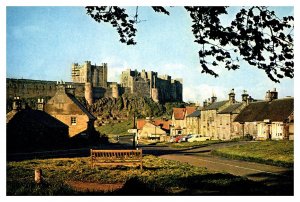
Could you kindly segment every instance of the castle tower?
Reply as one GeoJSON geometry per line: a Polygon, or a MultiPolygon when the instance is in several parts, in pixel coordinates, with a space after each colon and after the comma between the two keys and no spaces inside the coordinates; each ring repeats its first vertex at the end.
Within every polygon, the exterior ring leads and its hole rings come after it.
{"type": "Polygon", "coordinates": [[[85,61],[84,68],[84,82],[92,82],[92,78],[91,65],[91,61],[85,61]]]}
{"type": "Polygon", "coordinates": [[[89,105],[93,104],[93,93],[92,89],[93,89],[92,83],[88,82],[86,82],[85,85],[85,98],[87,101],[89,105]]]}
{"type": "MultiPolygon", "coordinates": [[[[105,88],[107,87],[107,63],[102,63],[102,68],[103,72],[102,70],[101,86],[105,88]]],[[[99,75],[101,75],[100,73],[99,75]]]]}
{"type": "Polygon", "coordinates": [[[229,100],[231,104],[235,103],[235,95],[234,90],[233,88],[229,94],[229,100]]]}
{"type": "Polygon", "coordinates": [[[118,99],[119,97],[119,91],[118,84],[113,84],[111,85],[112,91],[112,97],[118,99]]]}
{"type": "Polygon", "coordinates": [[[151,97],[153,101],[158,103],[159,101],[158,89],[156,88],[151,88],[151,97]]]}

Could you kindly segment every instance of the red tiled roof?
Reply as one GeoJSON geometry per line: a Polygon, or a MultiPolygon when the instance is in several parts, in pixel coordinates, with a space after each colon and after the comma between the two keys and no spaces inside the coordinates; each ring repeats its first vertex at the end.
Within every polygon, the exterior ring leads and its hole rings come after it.
{"type": "Polygon", "coordinates": [[[188,113],[185,115],[188,115],[194,112],[195,110],[196,112],[196,107],[188,107],[187,105],[186,109],[186,113],[188,113]]]}
{"type": "Polygon", "coordinates": [[[148,121],[144,119],[140,119],[138,120],[137,121],[137,129],[140,130],[142,129],[147,122],[149,122],[155,125],[155,126],[159,126],[162,128],[160,129],[166,130],[170,130],[171,120],[167,121],[159,119],[154,120],[152,121],[148,121]]]}
{"type": "Polygon", "coordinates": [[[159,119],[158,120],[154,120],[154,124],[157,126],[161,126],[162,129],[166,130],[170,130],[171,120],[167,121],[159,119]]]}
{"type": "Polygon", "coordinates": [[[175,118],[177,120],[183,120],[185,115],[186,109],[187,108],[173,108],[174,119],[175,118]]]}
{"type": "Polygon", "coordinates": [[[137,121],[137,128],[138,130],[142,129],[145,124],[146,124],[146,120],[144,119],[140,119],[138,120],[137,121]]]}

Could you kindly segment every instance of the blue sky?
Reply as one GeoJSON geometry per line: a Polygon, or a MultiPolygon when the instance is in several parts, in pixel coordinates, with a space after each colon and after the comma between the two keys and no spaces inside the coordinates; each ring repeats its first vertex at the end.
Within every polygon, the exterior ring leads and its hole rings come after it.
{"type": "MultiPolygon", "coordinates": [[[[160,74],[167,74],[175,78],[183,78],[183,87],[184,101],[202,102],[214,92],[219,100],[226,99],[230,89],[235,88],[237,100],[241,100],[242,90],[246,89],[251,96],[258,99],[263,99],[267,90],[275,88],[279,91],[279,97],[294,96],[294,79],[283,79],[279,85],[270,81],[263,71],[241,62],[241,69],[236,71],[228,71],[222,68],[216,70],[221,77],[215,78],[207,74],[201,74],[201,70],[198,55],[199,46],[195,43],[191,30],[191,21],[188,15],[182,7],[169,8],[171,16],[155,13],[150,7],[140,7],[139,10],[141,23],[137,26],[138,30],[136,38],[137,46],[127,46],[120,43],[118,33],[108,24],[99,24],[87,15],[84,7],[7,7],[7,68],[6,73],[8,78],[19,78],[49,80],[58,80],[71,81],[70,71],[72,62],[82,63],[88,59],[93,63],[99,64],[104,62],[108,63],[108,81],[119,81],[121,72],[128,68],[139,70],[156,71],[160,74]]],[[[293,7],[275,7],[279,16],[293,15],[293,7]]],[[[224,22],[228,21],[230,16],[224,16],[224,22]]],[[[234,11],[238,7],[234,7],[229,10],[234,11]]]]}

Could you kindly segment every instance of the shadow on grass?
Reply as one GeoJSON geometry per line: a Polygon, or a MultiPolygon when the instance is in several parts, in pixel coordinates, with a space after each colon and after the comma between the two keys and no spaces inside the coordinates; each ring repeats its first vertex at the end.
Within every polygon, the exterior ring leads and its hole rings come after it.
{"type": "MultiPolygon", "coordinates": [[[[167,175],[162,177],[152,179],[135,176],[128,179],[122,188],[111,192],[95,191],[85,191],[83,192],[77,191],[60,181],[54,181],[50,178],[41,185],[36,185],[32,179],[28,180],[7,181],[7,195],[87,195],[121,195],[128,196],[155,195],[164,196],[177,195],[212,196],[210,195],[219,196],[268,196],[272,195],[280,196],[293,195],[293,182],[292,173],[281,173],[285,176],[281,176],[266,174],[264,173],[252,175],[251,177],[264,177],[267,179],[260,181],[253,181],[246,178],[238,177],[230,174],[220,173],[210,173],[208,174],[198,175],[186,177],[175,177],[173,178],[167,175]]],[[[153,168],[145,168],[149,170],[153,168]]]]}
{"type": "Polygon", "coordinates": [[[277,175],[269,173],[259,173],[248,175],[246,176],[251,179],[255,178],[260,181],[260,182],[266,186],[270,194],[275,195],[280,195],[289,196],[294,195],[294,171],[292,170],[288,170],[290,171],[282,172],[277,175]]]}
{"type": "MultiPolygon", "coordinates": [[[[207,175],[202,175],[190,177],[176,179],[176,181],[166,181],[165,183],[161,184],[153,182],[148,182],[146,183],[137,177],[130,178],[124,185],[123,188],[113,192],[101,193],[92,193],[94,195],[128,195],[134,196],[147,195],[181,195],[208,196],[212,195],[223,196],[234,196],[257,195],[271,195],[267,187],[261,183],[256,182],[242,178],[233,176],[228,174],[209,174],[207,175]]],[[[89,195],[90,193],[84,193],[89,195]]]]}

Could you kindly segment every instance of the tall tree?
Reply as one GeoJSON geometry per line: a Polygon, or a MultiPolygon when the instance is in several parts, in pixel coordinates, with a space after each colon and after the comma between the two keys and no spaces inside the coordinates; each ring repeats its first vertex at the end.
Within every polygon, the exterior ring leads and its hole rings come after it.
{"type": "MultiPolygon", "coordinates": [[[[293,27],[294,20],[293,16],[287,16],[280,19],[274,11],[264,6],[257,6],[241,8],[229,25],[222,25],[221,20],[222,15],[227,14],[228,7],[184,7],[189,14],[192,20],[192,31],[195,38],[194,42],[200,44],[199,59],[202,69],[202,73],[207,73],[216,77],[219,75],[211,69],[214,66],[223,67],[229,70],[235,70],[240,68],[239,61],[244,60],[250,65],[263,70],[272,81],[279,82],[283,77],[294,78],[293,27]]],[[[137,30],[135,26],[139,21],[138,7],[136,7],[135,15],[131,18],[126,12],[126,8],[114,6],[90,6],[86,7],[87,14],[96,21],[110,23],[117,31],[120,37],[120,42],[129,45],[136,45],[135,37],[137,30]]],[[[165,7],[155,6],[151,8],[156,12],[170,15],[170,13],[165,7]]]]}

